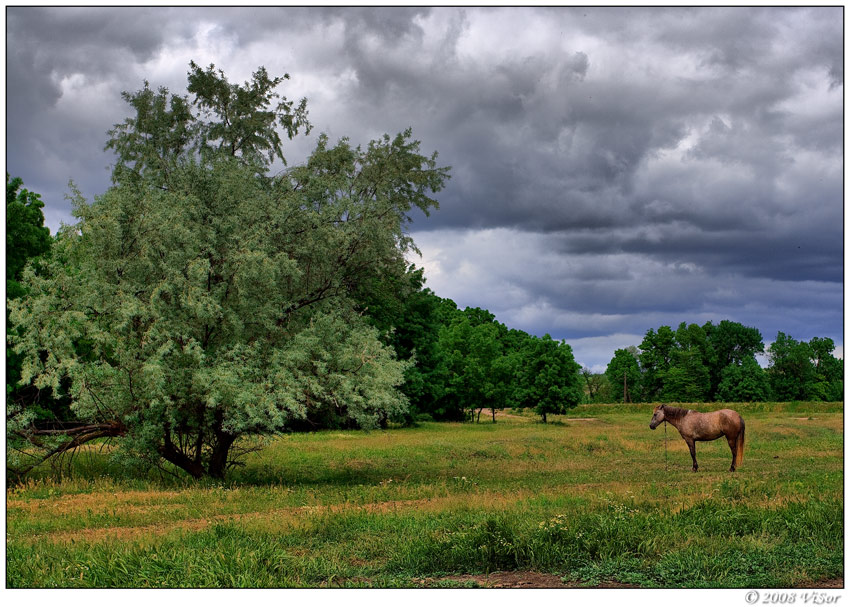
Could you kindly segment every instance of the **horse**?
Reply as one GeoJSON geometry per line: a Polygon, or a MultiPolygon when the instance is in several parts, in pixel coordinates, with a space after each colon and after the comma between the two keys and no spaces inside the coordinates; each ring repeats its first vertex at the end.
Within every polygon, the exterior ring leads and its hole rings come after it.
{"type": "Polygon", "coordinates": [[[653,430],[662,422],[668,422],[677,429],[689,448],[693,463],[693,472],[697,472],[698,466],[695,451],[695,441],[710,441],[725,436],[728,442],[732,455],[732,463],[729,471],[734,472],[743,459],[745,431],[744,421],[740,414],[730,409],[724,409],[708,413],[701,413],[696,411],[665,405],[657,405],[654,410],[649,426],[653,430]]]}

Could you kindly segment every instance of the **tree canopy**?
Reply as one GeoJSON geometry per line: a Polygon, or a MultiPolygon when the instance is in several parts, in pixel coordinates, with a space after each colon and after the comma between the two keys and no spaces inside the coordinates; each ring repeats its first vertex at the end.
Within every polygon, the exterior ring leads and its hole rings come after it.
{"type": "Polygon", "coordinates": [[[49,252],[52,241],[49,230],[44,224],[43,203],[40,195],[22,187],[24,181],[19,177],[11,178],[7,172],[6,177],[7,195],[6,218],[6,289],[7,297],[14,298],[20,297],[25,293],[20,283],[26,264],[31,260],[44,255],[49,252]]]}
{"type": "MultiPolygon", "coordinates": [[[[449,171],[436,165],[435,156],[422,156],[409,131],[355,148],[344,139],[333,146],[324,135],[307,161],[274,177],[265,176],[266,161],[279,153],[279,142],[263,131],[272,123],[297,128],[298,116],[286,106],[235,129],[228,94],[241,103],[238,116],[259,115],[270,97],[266,86],[279,82],[258,69],[255,88],[227,86],[223,75],[192,67],[190,86],[211,122],[186,118],[188,106],[174,96],[166,106],[164,93],[126,96],[137,114],[111,133],[110,145],[119,153],[114,186],[91,204],[76,193],[73,213],[79,222],[59,232],[53,255],[41,275],[25,271],[25,282],[31,294],[25,303],[11,305],[11,321],[21,329],[14,348],[25,357],[21,380],[55,388],[67,377],[78,422],[47,448],[49,454],[101,436],[121,437],[122,453],[158,463],[161,458],[195,476],[221,477],[233,462],[233,446],[240,437],[285,430],[299,420],[318,426],[341,420],[366,428],[405,411],[408,402],[399,389],[408,365],[380,340],[380,331],[364,319],[359,307],[371,290],[386,288],[390,277],[401,281],[407,269],[404,254],[413,244],[406,231],[409,211],[415,206],[426,212],[437,205],[431,194],[442,188],[449,171]],[[253,124],[258,138],[246,136],[247,124],[253,124]],[[200,147],[192,149],[185,134],[190,133],[200,147]]],[[[43,439],[37,428],[29,428],[29,437],[43,439]]]]}
{"type": "Polygon", "coordinates": [[[631,365],[626,350],[617,350],[609,365],[607,375],[612,389],[623,382],[623,372],[627,372],[629,386],[640,386],[640,391],[630,390],[635,401],[682,402],[796,400],[841,400],[843,396],[843,361],[834,356],[835,345],[831,339],[814,337],[810,342],[800,342],[781,332],[766,351],[759,331],[736,322],[725,320],[716,325],[709,321],[703,325],[681,323],[675,331],[668,326],[648,330],[638,350],[636,366],[631,365]],[[769,362],[767,370],[761,367],[755,356],[765,352],[769,362]]]}

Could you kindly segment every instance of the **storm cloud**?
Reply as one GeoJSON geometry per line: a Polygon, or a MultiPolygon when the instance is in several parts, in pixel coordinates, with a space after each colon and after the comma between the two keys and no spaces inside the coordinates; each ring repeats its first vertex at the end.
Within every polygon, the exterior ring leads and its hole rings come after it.
{"type": "Polygon", "coordinates": [[[461,305],[486,307],[509,326],[570,341],[580,363],[602,371],[616,348],[638,343],[648,327],[729,319],[759,328],[768,343],[779,329],[801,340],[823,335],[843,344],[843,8],[829,8],[207,8],[12,8],[7,9],[7,170],[43,196],[51,230],[72,219],[64,194],[71,178],[90,199],[107,189],[112,156],[103,150],[107,130],[129,114],[120,92],[140,89],[144,80],[184,93],[189,60],[222,68],[231,80],[246,80],[258,65],[292,76],[281,91],[292,100],[306,96],[315,132],[284,147],[290,164],[305,159],[320,132],[357,143],[411,127],[424,152],[439,151],[439,163],[451,166],[452,179],[439,197],[441,208],[428,218],[417,214],[411,227],[431,289],[461,305]]]}

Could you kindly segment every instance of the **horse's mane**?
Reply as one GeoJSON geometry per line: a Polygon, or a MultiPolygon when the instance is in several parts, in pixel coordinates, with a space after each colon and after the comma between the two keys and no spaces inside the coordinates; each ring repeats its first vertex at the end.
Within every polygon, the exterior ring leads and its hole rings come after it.
{"type": "Polygon", "coordinates": [[[664,416],[669,419],[676,420],[681,418],[688,413],[689,409],[685,409],[671,406],[667,405],[663,405],[664,416]]]}

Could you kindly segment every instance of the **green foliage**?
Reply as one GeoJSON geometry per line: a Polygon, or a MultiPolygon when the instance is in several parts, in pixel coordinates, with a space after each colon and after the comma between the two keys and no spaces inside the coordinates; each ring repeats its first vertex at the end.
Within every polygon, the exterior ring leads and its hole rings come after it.
{"type": "Polygon", "coordinates": [[[843,398],[843,361],[835,358],[832,354],[834,343],[831,339],[814,337],[810,342],[800,342],[780,331],[776,339],[767,350],[770,363],[767,373],[774,398],[781,400],[838,400],[843,398]]]}
{"type": "Polygon", "coordinates": [[[741,324],[727,320],[722,320],[717,326],[708,321],[703,327],[708,344],[705,353],[705,363],[708,367],[711,380],[711,386],[707,396],[708,400],[714,400],[722,379],[723,372],[730,365],[742,365],[746,361],[755,362],[755,355],[764,352],[764,346],[761,334],[756,328],[746,327],[741,324]]]}
{"type": "Polygon", "coordinates": [[[640,352],[639,359],[642,372],[641,382],[643,399],[649,401],[659,400],[663,399],[664,379],[673,362],[673,353],[675,346],[675,335],[669,326],[660,326],[657,332],[653,329],[649,329],[639,347],[640,352]]]}
{"type": "Polygon", "coordinates": [[[571,347],[564,342],[553,340],[548,334],[540,338],[532,339],[527,349],[522,363],[520,388],[521,392],[521,402],[526,406],[532,407],[545,423],[549,414],[562,413],[580,403],[583,395],[580,367],[574,360],[571,347]]]}
{"type": "Polygon", "coordinates": [[[757,398],[762,401],[771,397],[764,391],[757,371],[755,355],[765,350],[759,330],[723,319],[718,325],[708,322],[703,325],[681,323],[675,332],[668,326],[648,330],[640,347],[639,359],[641,390],[640,399],[644,401],[679,402],[708,402],[719,400],[757,398]],[[742,369],[747,377],[747,386],[735,386],[734,381],[743,380],[742,369]]]}
{"type": "MultiPolygon", "coordinates": [[[[25,268],[30,264],[33,272],[38,272],[44,257],[48,256],[53,242],[48,228],[44,226],[43,203],[39,194],[22,188],[23,182],[19,177],[11,178],[7,172],[6,243],[6,297],[11,300],[20,300],[26,296],[27,290],[21,283],[25,268]]],[[[10,323],[9,309],[7,305],[6,384],[7,441],[11,447],[17,447],[17,433],[36,420],[50,420],[67,413],[68,401],[61,392],[54,393],[50,390],[38,390],[31,386],[20,385],[23,357],[14,351],[8,338],[17,333],[17,329],[10,323]]]]}
{"type": "Polygon", "coordinates": [[[6,218],[6,290],[7,298],[17,298],[26,294],[20,283],[24,268],[30,260],[41,257],[49,252],[52,243],[48,227],[44,226],[43,203],[39,194],[21,188],[23,181],[18,177],[11,179],[7,172],[6,177],[7,195],[6,218]]]}
{"type": "Polygon", "coordinates": [[[502,353],[498,339],[499,329],[495,322],[483,322],[477,325],[473,314],[473,318],[462,316],[450,325],[441,327],[439,335],[439,344],[444,356],[447,377],[445,398],[450,399],[460,411],[469,411],[473,416],[475,410],[489,405],[498,406],[493,401],[498,398],[497,380],[495,374],[495,367],[502,353]]]}
{"type": "Polygon", "coordinates": [[[303,128],[308,134],[311,126],[307,118],[306,99],[302,99],[297,106],[276,92],[280,84],[289,79],[289,75],[271,78],[263,66],[253,73],[252,80],[241,85],[230,83],[223,72],[211,65],[205,70],[191,61],[188,76],[188,90],[195,98],[170,94],[167,88],[161,87],[154,91],[146,80],[142,89],[134,93],[124,92],[122,96],[136,113],[110,130],[106,149],[113,149],[118,157],[113,173],[113,182],[129,181],[137,183],[142,180],[157,187],[167,187],[174,169],[188,157],[198,156],[206,161],[215,156],[224,155],[238,159],[262,173],[277,159],[285,163],[279,130],[283,130],[290,140],[303,128]]]}
{"type": "Polygon", "coordinates": [[[410,401],[409,422],[422,412],[433,412],[433,404],[444,396],[444,388],[439,378],[440,352],[438,346],[439,323],[436,310],[440,299],[424,286],[423,270],[411,265],[403,275],[377,275],[360,283],[353,295],[367,322],[379,330],[382,342],[394,350],[399,359],[414,362],[405,370],[405,381],[401,388],[410,401]]]}
{"type": "Polygon", "coordinates": [[[770,387],[766,373],[754,358],[746,358],[739,364],[731,363],[723,370],[719,387],[717,391],[717,400],[724,402],[743,402],[766,401],[770,399],[770,387]]]}
{"type": "Polygon", "coordinates": [[[708,368],[703,364],[701,355],[698,351],[681,349],[674,352],[675,363],[666,373],[664,377],[664,387],[661,397],[661,401],[678,402],[701,402],[706,400],[709,393],[710,381],[708,368]]]}
{"type": "Polygon", "coordinates": [[[778,400],[806,400],[807,387],[814,379],[814,369],[811,363],[812,350],[805,342],[799,342],[786,334],[779,332],[776,339],[768,349],[768,356],[770,363],[768,374],[774,397],[778,400]]]}
{"type": "MultiPolygon", "coordinates": [[[[188,121],[179,102],[168,116],[159,95],[128,98],[137,108],[137,117],[112,133],[120,161],[115,186],[90,205],[77,194],[73,211],[78,223],[61,231],[43,276],[24,272],[31,299],[11,308],[12,321],[22,328],[14,350],[25,357],[21,380],[55,390],[68,378],[77,420],[121,437],[122,453],[157,463],[160,457],[194,476],[221,477],[232,462],[231,448],[242,435],[275,433],[305,422],[315,427],[350,425],[370,428],[405,413],[408,402],[398,390],[409,364],[397,358],[359,313],[359,303],[370,298],[368,289],[405,279],[404,253],[413,245],[404,228],[413,205],[426,212],[437,203],[428,195],[441,189],[449,174],[431,158],[422,156],[409,131],[354,148],[345,139],[332,147],[324,135],[307,162],[271,179],[262,175],[258,155],[268,137],[263,130],[285,119],[280,112],[255,124],[259,138],[244,138],[244,129],[220,130],[212,122],[201,127],[201,156],[187,149],[182,137],[170,138],[188,121]],[[142,118],[154,102],[156,128],[147,129],[142,118]],[[236,155],[232,145],[211,146],[212,139],[239,143],[236,155]]],[[[261,69],[248,93],[211,73],[194,71],[193,90],[211,115],[225,111],[225,94],[258,111],[269,101],[268,89],[273,83],[261,69]]],[[[277,154],[280,143],[270,139],[268,149],[277,154]]]]}
{"type": "Polygon", "coordinates": [[[596,403],[611,402],[613,397],[610,383],[606,374],[602,373],[598,374],[592,372],[588,367],[583,367],[580,372],[584,382],[584,392],[585,396],[582,402],[589,403],[596,403]]]}
{"type": "Polygon", "coordinates": [[[834,401],[843,400],[843,365],[843,360],[835,358],[832,353],[835,347],[832,339],[814,337],[809,343],[812,353],[812,363],[814,367],[814,380],[809,388],[808,398],[826,401],[834,401]]]}
{"type": "Polygon", "coordinates": [[[213,148],[232,156],[239,156],[251,163],[267,167],[277,158],[285,163],[279,129],[283,129],[290,140],[303,128],[309,133],[311,127],[307,119],[306,98],[302,98],[298,106],[273,91],[284,81],[289,79],[289,74],[274,78],[270,78],[265,68],[261,67],[253,73],[251,82],[247,82],[242,86],[229,83],[221,70],[216,71],[212,63],[205,71],[192,61],[190,66],[188,91],[195,95],[194,102],[205,120],[200,121],[200,149],[213,148]],[[281,100],[274,106],[275,99],[281,100]]]}
{"type": "Polygon", "coordinates": [[[606,370],[606,376],[610,385],[613,398],[616,402],[623,402],[624,396],[630,401],[639,400],[642,392],[640,371],[638,361],[633,352],[627,349],[617,349],[606,370]]]}

